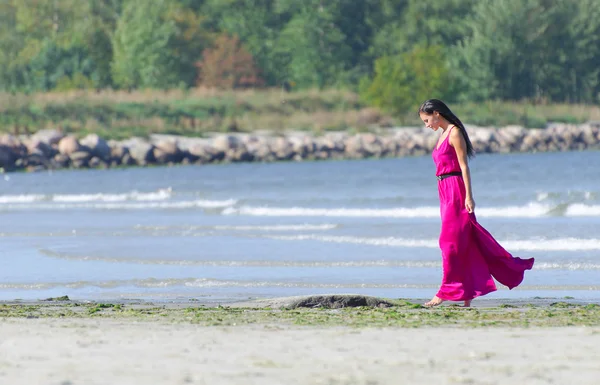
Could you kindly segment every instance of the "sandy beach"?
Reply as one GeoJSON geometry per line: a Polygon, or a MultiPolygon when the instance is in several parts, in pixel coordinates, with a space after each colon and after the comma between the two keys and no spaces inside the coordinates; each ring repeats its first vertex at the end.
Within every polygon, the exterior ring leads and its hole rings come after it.
{"type": "Polygon", "coordinates": [[[496,384],[596,384],[600,375],[600,328],[577,327],[518,329],[481,329],[429,328],[423,329],[294,327],[273,325],[217,327],[151,322],[126,322],[102,319],[68,320],[19,319],[2,322],[0,334],[0,382],[6,384],[248,384],[496,384]]]}
{"type": "MultiPolygon", "coordinates": [[[[600,313],[596,304],[533,301],[533,304],[484,304],[482,308],[462,309],[447,305],[436,309],[424,309],[410,302],[399,302],[389,308],[293,309],[256,308],[257,301],[236,307],[206,307],[202,305],[108,304],[87,303],[0,304],[0,383],[66,385],[91,384],[326,384],[331,385],[440,384],[596,384],[600,375],[600,313]]],[[[286,299],[268,301],[268,305],[282,305],[286,299]]]]}

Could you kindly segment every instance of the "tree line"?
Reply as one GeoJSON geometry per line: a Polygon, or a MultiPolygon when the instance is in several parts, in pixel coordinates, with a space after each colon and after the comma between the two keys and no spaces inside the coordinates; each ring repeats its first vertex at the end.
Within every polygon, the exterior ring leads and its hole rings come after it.
{"type": "Polygon", "coordinates": [[[387,110],[401,112],[432,96],[462,102],[480,102],[484,100],[600,103],[600,0],[202,0],[0,0],[0,90],[7,92],[36,92],[77,89],[166,89],[202,86],[225,88],[281,87],[290,90],[334,87],[358,90],[364,99],[387,110]]]}

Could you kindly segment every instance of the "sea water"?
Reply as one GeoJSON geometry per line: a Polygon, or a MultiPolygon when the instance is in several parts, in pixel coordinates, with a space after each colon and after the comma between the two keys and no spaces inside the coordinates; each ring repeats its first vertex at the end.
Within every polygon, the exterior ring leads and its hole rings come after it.
{"type": "MultiPolygon", "coordinates": [[[[78,300],[198,300],[208,302],[228,302],[248,299],[311,294],[354,293],[396,298],[429,298],[436,292],[441,278],[441,258],[438,243],[440,216],[434,165],[430,156],[393,159],[232,164],[101,170],[70,170],[0,175],[0,300],[34,300],[65,295],[78,300]]],[[[513,255],[537,260],[533,270],[526,272],[524,283],[510,292],[502,286],[488,298],[573,297],[577,299],[600,300],[600,152],[582,152],[480,155],[470,162],[477,219],[513,255]]]]}

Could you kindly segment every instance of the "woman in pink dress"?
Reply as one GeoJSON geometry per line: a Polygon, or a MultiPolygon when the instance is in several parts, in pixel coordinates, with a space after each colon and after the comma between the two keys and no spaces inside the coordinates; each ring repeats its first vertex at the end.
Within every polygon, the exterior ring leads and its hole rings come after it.
{"type": "Polygon", "coordinates": [[[435,131],[443,130],[432,154],[436,167],[441,217],[441,230],[439,242],[442,253],[443,278],[439,292],[424,306],[431,307],[439,305],[445,301],[464,301],[464,306],[469,307],[473,298],[487,294],[496,290],[494,279],[511,289],[519,285],[524,277],[524,271],[532,268],[535,259],[523,259],[514,257],[508,252],[478,223],[474,212],[475,208],[471,185],[471,179],[468,161],[475,153],[463,124],[441,100],[431,99],[423,103],[419,109],[419,114],[425,125],[435,131]]]}

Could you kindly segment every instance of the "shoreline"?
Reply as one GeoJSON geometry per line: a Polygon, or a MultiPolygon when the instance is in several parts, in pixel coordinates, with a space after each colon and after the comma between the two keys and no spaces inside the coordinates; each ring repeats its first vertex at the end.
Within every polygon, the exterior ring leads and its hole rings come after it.
{"type": "Polygon", "coordinates": [[[317,295],[273,298],[225,303],[203,303],[199,301],[178,302],[138,301],[70,301],[67,296],[39,301],[0,301],[0,320],[5,320],[17,318],[36,319],[40,318],[79,319],[102,318],[129,321],[140,321],[178,323],[190,323],[208,326],[218,326],[254,324],[263,325],[274,323],[288,325],[309,325],[325,327],[350,326],[362,328],[369,326],[392,327],[436,327],[440,326],[467,327],[510,327],[600,326],[600,303],[571,299],[541,298],[515,300],[507,299],[474,300],[471,308],[464,308],[458,303],[448,301],[436,308],[427,308],[422,305],[426,300],[391,299],[349,294],[341,295],[317,295]]]}
{"type": "MultiPolygon", "coordinates": [[[[242,300],[238,299],[224,300],[204,300],[193,297],[188,298],[164,299],[151,298],[147,299],[124,299],[120,298],[94,299],[71,299],[67,296],[43,299],[29,300],[20,299],[0,300],[0,306],[83,306],[97,304],[129,305],[138,306],[160,306],[166,309],[179,309],[189,307],[217,308],[221,307],[254,309],[269,308],[278,309],[284,307],[288,307],[298,301],[307,300],[311,298],[319,297],[323,300],[329,300],[336,297],[352,297],[373,299],[383,301],[399,301],[404,304],[420,305],[426,302],[431,298],[397,298],[375,297],[359,294],[315,294],[311,295],[305,295],[278,297],[267,297],[242,300]]],[[[479,297],[473,300],[472,308],[519,307],[526,306],[547,307],[552,304],[559,303],[581,306],[596,304],[600,305],[600,300],[588,299],[579,299],[572,297],[561,297],[503,298],[491,298],[479,297]]],[[[441,307],[453,306],[463,302],[445,301],[441,307]]],[[[342,306],[346,307],[357,307],[355,306],[342,306]]]]}
{"type": "MultiPolygon", "coordinates": [[[[102,169],[126,166],[140,166],[190,164],[207,164],[241,162],[264,162],[382,158],[395,158],[430,154],[438,139],[437,133],[425,128],[407,127],[379,128],[376,132],[354,133],[347,131],[329,132],[319,135],[307,132],[291,131],[282,134],[265,131],[258,131],[250,133],[210,134],[205,138],[196,138],[173,135],[150,135],[147,139],[136,137],[121,141],[107,141],[95,134],[91,134],[81,139],[52,129],[39,131],[30,136],[0,135],[0,167],[5,171],[38,171],[50,169],[102,169]]],[[[518,153],[600,150],[600,121],[577,125],[553,124],[544,129],[526,129],[520,126],[510,126],[498,128],[467,126],[470,138],[477,153],[518,153]]]]}

